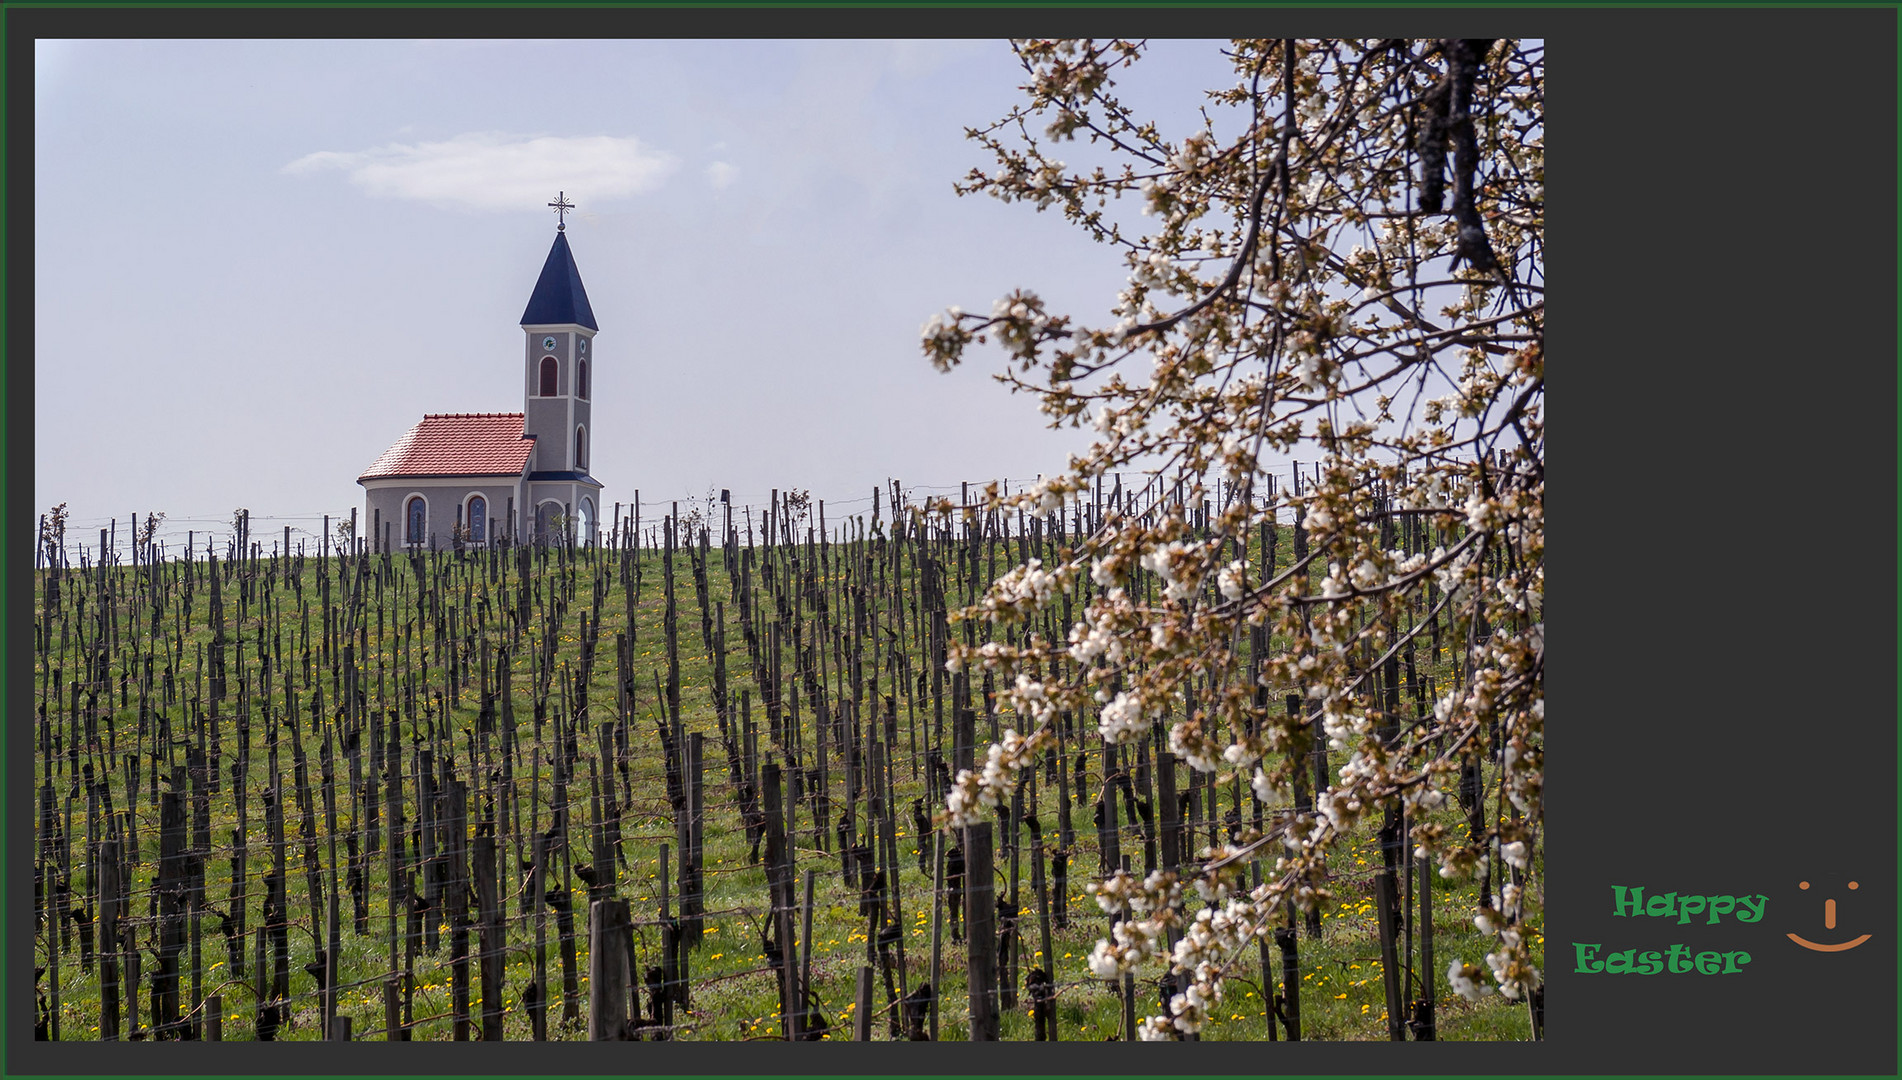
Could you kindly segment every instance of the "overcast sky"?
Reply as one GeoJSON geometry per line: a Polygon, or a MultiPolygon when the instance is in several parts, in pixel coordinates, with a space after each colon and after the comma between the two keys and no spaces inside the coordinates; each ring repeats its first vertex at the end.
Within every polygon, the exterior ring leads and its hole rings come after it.
{"type": "MultiPolygon", "coordinates": [[[[1022,71],[1002,41],[40,42],[36,52],[35,506],[66,502],[78,531],[158,509],[173,528],[222,528],[236,506],[251,508],[256,533],[315,535],[322,514],[345,515],[364,498],[354,478],[426,412],[521,410],[522,311],[556,231],[549,202],[562,190],[578,205],[567,231],[598,322],[594,464],[607,513],[639,492],[646,507],[727,487],[737,503],[764,504],[772,487],[808,489],[842,511],[862,510],[886,477],[921,491],[1057,471],[1086,433],[1046,431],[1033,403],[992,382],[993,355],[941,376],[918,353],[919,325],[948,304],[981,310],[1014,287],[1036,288],[1060,310],[1100,324],[1127,272],[1117,257],[1046,213],[951,191],[954,180],[991,162],[963,131],[999,119],[1018,98],[1022,71]]],[[[1215,43],[1165,42],[1130,75],[1129,94],[1183,135],[1204,90],[1231,77],[1215,43]]]]}

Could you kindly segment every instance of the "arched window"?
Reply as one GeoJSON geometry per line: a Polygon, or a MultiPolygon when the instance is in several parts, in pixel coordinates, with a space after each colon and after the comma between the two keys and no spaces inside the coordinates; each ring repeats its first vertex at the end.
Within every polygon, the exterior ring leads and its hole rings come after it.
{"type": "Polygon", "coordinates": [[[547,356],[541,362],[539,380],[539,396],[546,397],[557,396],[557,383],[558,363],[555,357],[547,356]]]}
{"type": "Polygon", "coordinates": [[[410,497],[406,509],[406,530],[405,537],[406,543],[418,544],[426,542],[427,506],[425,499],[421,495],[410,497]]]}
{"type": "Polygon", "coordinates": [[[469,539],[473,542],[480,543],[485,542],[486,518],[486,502],[482,496],[478,495],[471,498],[468,506],[467,521],[469,539]]]}
{"type": "Polygon", "coordinates": [[[587,469],[587,453],[585,428],[577,427],[575,442],[575,467],[579,470],[587,469]]]}
{"type": "Polygon", "coordinates": [[[557,520],[562,514],[560,503],[544,502],[538,505],[536,512],[536,539],[538,543],[546,544],[556,539],[556,528],[557,520]]]}
{"type": "Polygon", "coordinates": [[[589,368],[587,360],[583,358],[578,361],[577,374],[577,396],[585,399],[589,397],[589,368]]]}
{"type": "Polygon", "coordinates": [[[594,506],[591,499],[583,497],[578,506],[578,543],[585,546],[592,544],[595,515],[594,506]]]}

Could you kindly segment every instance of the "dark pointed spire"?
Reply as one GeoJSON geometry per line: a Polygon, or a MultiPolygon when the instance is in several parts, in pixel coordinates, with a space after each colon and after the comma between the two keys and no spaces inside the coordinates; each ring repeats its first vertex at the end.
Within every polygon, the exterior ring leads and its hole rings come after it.
{"type": "Polygon", "coordinates": [[[564,232],[559,231],[521,320],[522,326],[577,324],[591,330],[599,331],[564,232]]]}

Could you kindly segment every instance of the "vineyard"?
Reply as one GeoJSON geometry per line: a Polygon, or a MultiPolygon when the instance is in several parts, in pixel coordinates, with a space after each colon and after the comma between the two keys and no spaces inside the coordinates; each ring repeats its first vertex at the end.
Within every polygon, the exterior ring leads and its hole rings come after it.
{"type": "MultiPolygon", "coordinates": [[[[1327,747],[1317,702],[1253,687],[1255,698],[1317,732],[1293,762],[1294,798],[1265,803],[1240,769],[1196,767],[1169,750],[1166,715],[1130,742],[1106,741],[1095,715],[1058,715],[1055,747],[980,824],[952,829],[944,812],[951,781],[1010,731],[1029,731],[989,671],[944,662],[951,643],[1064,638],[1097,587],[1084,578],[1053,612],[1016,626],[958,617],[1003,573],[1035,558],[1050,566],[1094,531],[1158,515],[1177,516],[1203,537],[1237,490],[1185,507],[1171,483],[1126,488],[1113,477],[1041,514],[1002,510],[969,492],[947,512],[927,512],[894,483],[843,522],[801,493],[776,493],[762,512],[711,500],[660,517],[619,507],[606,545],[375,548],[328,524],[322,537],[250,536],[247,520],[170,552],[149,536],[69,545],[62,522],[42,520],[35,595],[34,904],[39,1038],[55,1040],[746,1040],[1127,1039],[1180,988],[1160,964],[1151,977],[1093,974],[1090,951],[1120,916],[1098,905],[1092,885],[1118,868],[1137,876],[1192,866],[1209,851],[1306,814],[1348,757],[1327,747]]],[[[1519,816],[1498,782],[1498,749],[1481,733],[1461,760],[1456,799],[1429,811],[1398,808],[1362,820],[1328,863],[1332,899],[1286,917],[1236,959],[1226,995],[1195,1039],[1522,1039],[1539,1037],[1542,999],[1462,998],[1446,968],[1486,948],[1470,912],[1510,885],[1536,914],[1540,860],[1487,859],[1471,875],[1449,877],[1405,840],[1418,811],[1461,837],[1519,816]]],[[[1466,642],[1430,589],[1403,612],[1384,656],[1359,642],[1364,691],[1391,718],[1429,718],[1466,642]]],[[[1272,516],[1229,555],[1268,576],[1325,574],[1303,528],[1272,516]]],[[[1464,519],[1385,507],[1382,545],[1415,554],[1460,544],[1464,519]]],[[[1232,647],[1257,667],[1286,644],[1260,626],[1240,628],[1232,647]]],[[[1209,680],[1173,704],[1183,717],[1232,689],[1209,680]]],[[[1274,873],[1275,848],[1252,849],[1248,883],[1274,873]]],[[[1163,583],[1135,568],[1128,588],[1153,595],[1163,583]]],[[[1208,902],[1184,889],[1186,919],[1208,902]]]]}

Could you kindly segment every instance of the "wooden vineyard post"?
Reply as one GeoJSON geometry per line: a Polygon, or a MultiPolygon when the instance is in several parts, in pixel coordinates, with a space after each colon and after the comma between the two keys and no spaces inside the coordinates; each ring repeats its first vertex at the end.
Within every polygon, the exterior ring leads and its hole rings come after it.
{"type": "Polygon", "coordinates": [[[420,947],[432,954],[437,953],[441,905],[440,882],[435,871],[440,859],[439,844],[441,827],[438,807],[439,797],[433,751],[423,746],[411,758],[415,778],[419,842],[417,846],[418,867],[422,872],[422,899],[429,913],[423,924],[424,937],[420,947]]]}
{"type": "Polygon", "coordinates": [[[670,1001],[684,1011],[691,1008],[689,989],[691,978],[690,973],[691,955],[686,936],[678,919],[669,924],[672,935],[671,947],[672,969],[668,992],[670,1001]]]}
{"type": "Polygon", "coordinates": [[[409,1032],[403,1023],[398,1003],[399,979],[399,946],[407,926],[407,870],[403,863],[403,833],[401,744],[397,734],[398,722],[396,711],[389,713],[389,734],[385,743],[383,763],[386,806],[386,895],[389,938],[389,977],[385,984],[385,1007],[386,1037],[387,1041],[408,1041],[409,1032]]]}
{"type": "Polygon", "coordinates": [[[256,928],[254,940],[255,947],[253,968],[254,994],[256,1002],[254,1026],[254,1038],[258,1041],[273,1041],[278,1025],[275,1009],[271,999],[271,986],[267,980],[268,973],[266,944],[267,932],[266,926],[261,925],[256,928]]]}
{"type": "Polygon", "coordinates": [[[102,1041],[119,1040],[119,958],[122,935],[120,929],[120,869],[122,864],[121,841],[115,837],[101,841],[99,848],[99,900],[100,919],[98,952],[101,1024],[100,1032],[102,1041]]]}
{"type": "Polygon", "coordinates": [[[1203,787],[1205,812],[1204,821],[1207,831],[1207,848],[1212,849],[1220,845],[1222,841],[1221,830],[1224,824],[1220,804],[1220,794],[1216,786],[1216,773],[1196,773],[1198,780],[1203,787]]]}
{"type": "Polygon", "coordinates": [[[858,968],[855,995],[855,1008],[853,1022],[853,1041],[864,1042],[871,1041],[872,1019],[873,967],[863,964],[858,968]]]}
{"type": "MultiPolygon", "coordinates": [[[[1156,825],[1150,779],[1149,752],[1149,740],[1146,736],[1137,745],[1136,751],[1138,759],[1136,787],[1140,790],[1135,802],[1134,824],[1140,823],[1139,832],[1143,840],[1144,854],[1144,876],[1154,873],[1157,868],[1158,849],[1156,825]]],[[[1126,801],[1129,797],[1130,786],[1126,773],[1123,784],[1126,801]]]]}
{"type": "MultiPolygon", "coordinates": [[[[875,937],[877,944],[880,968],[884,978],[890,1035],[894,1040],[902,1037],[900,1006],[896,1003],[909,994],[902,898],[902,873],[898,850],[896,826],[896,798],[892,792],[887,743],[874,748],[875,775],[881,810],[878,826],[885,898],[875,937]]],[[[893,733],[890,724],[895,724],[895,706],[887,697],[888,736],[893,733]]]]}
{"type": "Polygon", "coordinates": [[[1300,1041],[1300,980],[1295,930],[1293,923],[1294,910],[1291,903],[1287,909],[1289,925],[1276,928],[1274,936],[1281,955],[1284,992],[1281,999],[1282,1018],[1288,1041],[1300,1041]]]}
{"type": "Polygon", "coordinates": [[[468,862],[464,851],[467,835],[465,811],[465,786],[450,773],[450,763],[445,759],[442,766],[445,772],[444,790],[447,794],[446,827],[448,835],[442,856],[448,863],[448,887],[442,898],[447,905],[451,926],[451,980],[454,1041],[468,1041],[470,1028],[469,917],[468,862]]]}
{"type": "Polygon", "coordinates": [[[1014,1010],[1017,1006],[1017,982],[1021,949],[1021,936],[1017,928],[1021,912],[1019,889],[1020,823],[1022,819],[1023,790],[1021,786],[1012,796],[1006,819],[1005,844],[1009,853],[1007,895],[999,900],[996,906],[999,921],[997,950],[998,1010],[1000,1014],[1014,1010]]]}
{"type": "Polygon", "coordinates": [[[532,840],[531,892],[535,939],[535,959],[534,974],[526,1004],[530,1019],[532,1039],[538,1042],[547,1040],[546,1020],[547,1010],[546,904],[545,899],[546,838],[537,831],[532,840]]]}
{"type": "Polygon", "coordinates": [[[679,954],[678,933],[680,922],[672,917],[669,889],[669,847],[662,843],[658,855],[659,909],[662,964],[659,996],[655,1002],[655,1023],[662,1030],[656,1038],[666,1038],[666,1029],[672,1026],[676,962],[679,954]]]}
{"type": "Polygon", "coordinates": [[[576,950],[576,934],[572,900],[567,888],[557,888],[548,890],[547,899],[555,910],[563,976],[563,1000],[562,1019],[565,1026],[578,1022],[580,1005],[576,950]]]}
{"type": "MultiPolygon", "coordinates": [[[[1298,814],[1305,815],[1311,812],[1313,799],[1309,787],[1309,773],[1298,765],[1291,770],[1292,793],[1294,808],[1298,814]]],[[[1284,707],[1292,726],[1306,726],[1301,717],[1302,697],[1298,694],[1287,694],[1284,699],[1284,707]]],[[[1266,653],[1265,642],[1260,651],[1266,653]]]]}
{"type": "MultiPolygon", "coordinates": [[[[1122,1038],[1126,1041],[1137,1041],[1137,1022],[1135,1006],[1135,985],[1133,972],[1126,971],[1121,978],[1122,1038]]],[[[1129,869],[1128,858],[1125,854],[1121,868],[1126,874],[1129,869]]],[[[1121,921],[1121,915],[1115,917],[1117,921],[1121,921]]]]}
{"type": "Polygon", "coordinates": [[[1107,880],[1122,864],[1119,843],[1119,829],[1116,803],[1117,781],[1111,747],[1106,743],[1103,748],[1105,773],[1099,801],[1096,808],[1098,830],[1100,875],[1107,880]]]}
{"type": "Polygon", "coordinates": [[[941,984],[943,928],[944,924],[946,851],[944,830],[933,830],[933,868],[932,940],[928,987],[933,992],[929,1007],[929,1041],[938,1041],[938,988],[941,984]]]}
{"type": "Polygon", "coordinates": [[[1396,922],[1397,904],[1395,879],[1391,870],[1383,869],[1376,873],[1374,880],[1380,951],[1387,1012],[1386,1017],[1390,1041],[1405,1041],[1406,1035],[1404,990],[1401,981],[1402,975],[1396,942],[1397,932],[1396,922]]]}
{"type": "Polygon", "coordinates": [[[967,969],[968,991],[971,1018],[969,1041],[997,1041],[999,1019],[996,1009],[996,974],[995,890],[991,824],[985,822],[965,827],[963,843],[966,866],[966,878],[964,890],[968,964],[967,969]]]}
{"type": "Polygon", "coordinates": [[[1042,967],[1032,967],[1026,978],[1027,995],[1030,999],[1035,1041],[1057,1041],[1054,1001],[1054,987],[1049,973],[1042,967]]]}
{"type": "Polygon", "coordinates": [[[605,899],[592,902],[589,909],[589,1007],[587,1037],[590,1041],[621,1041],[626,1039],[628,987],[626,936],[629,931],[629,909],[626,900],[605,899]]]}
{"type": "MultiPolygon", "coordinates": [[[[1032,1005],[1038,1041],[1056,1041],[1054,1005],[1049,995],[1052,989],[1049,972],[1055,968],[1049,897],[1044,871],[1044,855],[1046,847],[1042,836],[1039,819],[1033,815],[1027,820],[1035,838],[1032,862],[1032,886],[1038,906],[1041,953],[1041,963],[1031,966],[1026,975],[1026,986],[1032,1005]]],[[[1033,774],[1032,782],[1034,794],[1035,778],[1033,774]]]]}
{"type": "Polygon", "coordinates": [[[814,911],[814,891],[817,870],[808,869],[805,873],[803,903],[801,907],[802,921],[798,975],[798,995],[795,1008],[800,1019],[801,1039],[811,1039],[822,1033],[822,1029],[811,1023],[809,1017],[809,1007],[813,997],[811,980],[812,926],[814,911]]]}
{"type": "Polygon", "coordinates": [[[927,1026],[934,994],[930,983],[925,983],[902,999],[901,1006],[903,1017],[904,1037],[906,1041],[931,1041],[927,1026]]]}
{"type": "Polygon", "coordinates": [[[766,868],[771,897],[773,929],[780,981],[781,1015],[785,1038],[794,1042],[800,1037],[799,1012],[795,1005],[799,990],[793,943],[793,894],[791,858],[783,825],[783,799],[780,766],[769,758],[761,768],[765,807],[766,868]]]}
{"type": "MultiPolygon", "coordinates": [[[[60,1008],[59,993],[61,969],[60,940],[65,910],[48,881],[48,862],[59,854],[53,842],[54,822],[49,726],[42,723],[39,727],[40,758],[48,763],[48,780],[39,788],[40,806],[34,879],[35,928],[45,927],[50,999],[42,1003],[44,1022],[36,1037],[49,1041],[58,1041],[60,1008]]],[[[98,887],[97,857],[100,849],[89,812],[88,851],[93,912],[102,911],[98,887]]],[[[86,938],[82,937],[81,969],[92,967],[92,959],[85,951],[86,938]]],[[[70,872],[70,867],[62,866],[58,868],[62,878],[70,872]]],[[[102,937],[100,948],[103,954],[106,947],[102,937]]]]}
{"type": "MultiPolygon", "coordinates": [[[[1065,769],[1067,751],[1064,732],[1069,722],[1069,712],[1059,713],[1058,730],[1058,749],[1054,763],[1057,781],[1058,821],[1059,832],[1057,848],[1052,857],[1054,924],[1058,929],[1068,928],[1068,868],[1075,841],[1069,785],[1069,771],[1065,769]]],[[[1078,798],[1082,794],[1079,786],[1078,798]]]]}
{"type": "MultiPolygon", "coordinates": [[[[1259,937],[1257,941],[1259,957],[1259,979],[1264,1008],[1268,1041],[1278,1041],[1277,1021],[1279,1004],[1279,996],[1276,991],[1277,980],[1268,937],[1259,937]]],[[[1251,860],[1250,880],[1252,886],[1259,887],[1262,883],[1262,865],[1260,859],[1251,860]]]]}
{"type": "MultiPolygon", "coordinates": [[[[325,808],[325,832],[328,839],[329,877],[325,948],[322,958],[324,966],[322,1004],[324,1022],[328,1031],[337,1021],[339,971],[341,967],[340,917],[341,897],[339,890],[337,850],[337,825],[334,764],[330,727],[326,724],[321,749],[320,772],[325,808]]],[[[348,665],[352,646],[344,646],[345,660],[348,665]]]]}
{"type": "MultiPolygon", "coordinates": [[[[1313,793],[1317,796],[1328,789],[1329,761],[1327,739],[1323,730],[1320,707],[1317,703],[1309,712],[1306,725],[1309,729],[1313,744],[1311,759],[1314,786],[1313,793]]],[[[1306,928],[1311,939],[1319,941],[1322,936],[1321,913],[1318,905],[1306,913],[1306,928]]]]}
{"type": "Polygon", "coordinates": [[[1177,870],[1182,862],[1180,808],[1177,797],[1175,755],[1167,750],[1158,750],[1156,758],[1156,782],[1159,804],[1161,869],[1172,871],[1177,870]]]}
{"type": "Polygon", "coordinates": [[[1418,927],[1420,938],[1420,997],[1413,1002],[1411,1025],[1415,1041],[1436,1041],[1434,980],[1436,975],[1433,942],[1432,884],[1433,869],[1431,858],[1423,856],[1417,861],[1419,906],[1418,927]]]}
{"type": "Polygon", "coordinates": [[[172,790],[162,792],[160,799],[160,856],[158,878],[155,887],[159,900],[160,929],[156,971],[154,977],[152,1027],[156,1038],[175,1038],[180,1021],[179,998],[179,955],[184,946],[184,915],[182,908],[189,878],[186,827],[185,793],[182,767],[175,775],[172,790]]]}
{"type": "Polygon", "coordinates": [[[686,843],[681,852],[681,917],[685,948],[698,948],[704,929],[703,828],[704,806],[703,786],[704,776],[704,733],[695,732],[688,737],[686,751],[687,820],[684,835],[686,843]]]}
{"type": "Polygon", "coordinates": [[[498,893],[495,838],[488,833],[479,833],[473,840],[474,882],[479,921],[479,963],[482,1009],[482,1041],[503,1041],[503,1011],[504,927],[501,902],[498,893]]]}

